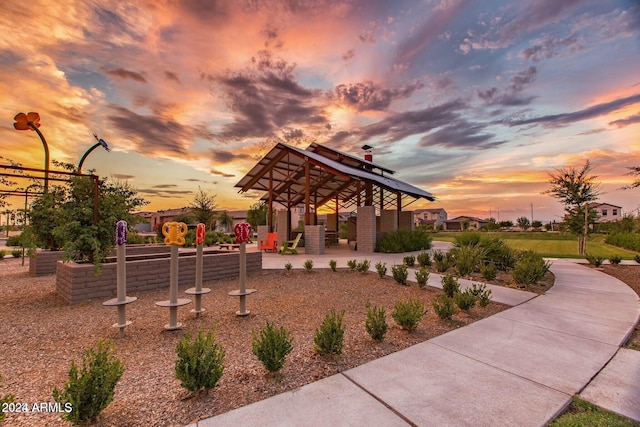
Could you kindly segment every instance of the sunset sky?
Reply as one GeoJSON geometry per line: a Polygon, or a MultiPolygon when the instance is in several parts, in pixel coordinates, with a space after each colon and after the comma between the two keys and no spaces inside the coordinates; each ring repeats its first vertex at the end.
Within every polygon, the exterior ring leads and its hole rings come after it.
{"type": "Polygon", "coordinates": [[[93,133],[106,140],[114,151],[94,150],[83,166],[102,176],[130,182],[149,203],[145,210],[188,206],[198,188],[216,195],[219,209],[247,209],[262,193],[238,194],[234,184],[278,141],[306,148],[312,141],[362,157],[361,145],[372,145],[374,162],[397,171],[396,176],[437,196],[436,202],[419,201],[410,207],[444,207],[451,218],[461,214],[512,220],[524,215],[545,221],[558,220],[563,208],[555,199],[540,193],[548,188],[549,173],[566,166],[579,166],[590,158],[604,194],[599,199],[635,213],[640,207],[640,190],[618,190],[632,181],[627,166],[640,166],[640,3],[636,0],[596,0],[466,1],[462,0],[242,1],[119,1],[34,0],[27,2],[1,1],[0,9],[0,155],[31,167],[43,167],[43,148],[35,132],[13,130],[13,117],[19,112],[37,111],[54,160],[75,163],[94,142],[93,133]]]}

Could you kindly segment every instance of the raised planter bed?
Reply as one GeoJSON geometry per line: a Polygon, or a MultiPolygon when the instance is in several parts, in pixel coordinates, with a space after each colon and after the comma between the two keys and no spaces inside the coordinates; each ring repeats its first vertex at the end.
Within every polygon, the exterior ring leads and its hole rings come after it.
{"type": "MultiPolygon", "coordinates": [[[[116,263],[103,263],[102,275],[94,276],[94,266],[89,264],[65,263],[58,261],[56,272],[56,292],[69,303],[73,304],[92,299],[107,299],[116,296],[116,263]]],[[[130,295],[137,292],[169,287],[170,261],[169,257],[142,259],[127,261],[127,294],[130,295]]],[[[207,252],[203,258],[203,281],[207,281],[238,277],[239,273],[239,252],[225,252],[207,252]]],[[[195,253],[183,253],[179,258],[179,285],[192,285],[195,281],[196,259],[195,253]]],[[[258,252],[247,252],[246,256],[247,262],[247,273],[262,271],[262,254],[258,252]]]]}

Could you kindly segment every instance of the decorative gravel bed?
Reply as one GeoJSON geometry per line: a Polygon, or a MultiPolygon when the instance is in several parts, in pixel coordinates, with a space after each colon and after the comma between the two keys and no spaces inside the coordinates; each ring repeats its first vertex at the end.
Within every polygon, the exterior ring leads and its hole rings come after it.
{"type": "MultiPolygon", "coordinates": [[[[203,297],[204,316],[196,320],[191,312],[192,304],[180,308],[178,318],[186,326],[182,331],[167,332],[163,327],[168,321],[168,310],[154,306],[155,302],[168,299],[168,289],[128,295],[138,297],[138,301],[127,306],[127,318],[133,322],[126,330],[125,338],[119,339],[117,329],[110,327],[116,320],[116,309],[102,306],[102,299],[70,306],[55,294],[55,276],[28,277],[28,266],[21,267],[19,259],[0,260],[0,372],[2,379],[0,394],[13,393],[19,403],[53,402],[51,390],[63,387],[72,360],[80,361],[84,350],[95,346],[99,339],[109,338],[115,343],[118,356],[124,363],[125,372],[117,386],[114,400],[96,422],[101,426],[183,425],[230,410],[309,383],[367,362],[500,312],[509,307],[497,303],[471,309],[469,313],[459,311],[451,321],[441,321],[432,310],[431,300],[443,291],[432,288],[421,289],[414,283],[410,286],[401,286],[388,277],[381,279],[373,271],[366,274],[343,270],[334,273],[328,270],[298,271],[267,271],[248,277],[247,287],[259,290],[247,298],[248,317],[237,317],[238,299],[227,296],[227,292],[239,288],[238,279],[206,283],[213,291],[203,297]],[[215,390],[190,399],[174,377],[175,345],[187,330],[197,334],[199,328],[209,329],[217,324],[216,339],[226,351],[224,374],[215,390]],[[251,350],[252,331],[264,326],[267,320],[286,327],[292,332],[294,348],[280,374],[269,376],[251,350]],[[344,310],[345,339],[343,355],[335,357],[325,357],[313,353],[313,339],[316,329],[331,309],[344,310]],[[410,334],[396,326],[391,316],[395,302],[417,297],[424,302],[428,312],[416,331],[410,334]],[[383,343],[375,343],[365,331],[367,299],[374,305],[385,307],[390,328],[383,343]]],[[[10,413],[4,424],[9,426],[67,425],[56,413],[10,413]]],[[[180,287],[180,296],[184,290],[190,286],[180,287]]]]}

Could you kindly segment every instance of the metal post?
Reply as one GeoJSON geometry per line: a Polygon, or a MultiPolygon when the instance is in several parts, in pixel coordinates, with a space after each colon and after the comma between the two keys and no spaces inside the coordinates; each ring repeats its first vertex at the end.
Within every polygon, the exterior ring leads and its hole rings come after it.
{"type": "Polygon", "coordinates": [[[203,246],[205,238],[205,224],[201,223],[197,225],[196,234],[196,242],[197,246],[196,251],[196,268],[195,287],[187,289],[184,293],[191,295],[195,295],[195,309],[191,310],[195,314],[197,318],[206,310],[201,308],[202,302],[202,295],[210,292],[210,288],[202,288],[203,266],[203,246]]]}

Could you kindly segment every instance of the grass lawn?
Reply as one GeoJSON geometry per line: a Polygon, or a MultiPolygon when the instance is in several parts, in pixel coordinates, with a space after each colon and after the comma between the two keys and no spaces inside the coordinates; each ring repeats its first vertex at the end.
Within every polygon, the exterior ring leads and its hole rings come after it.
{"type": "MultiPolygon", "coordinates": [[[[505,241],[507,245],[515,249],[524,250],[534,250],[545,257],[556,258],[584,258],[577,253],[577,237],[569,235],[561,235],[556,233],[534,232],[525,233],[521,232],[499,232],[495,233],[481,233],[484,235],[497,236],[505,241]]],[[[587,253],[607,259],[615,255],[619,256],[623,259],[632,260],[638,253],[604,243],[605,236],[601,235],[589,236],[587,243],[587,253]]],[[[433,234],[434,240],[443,241],[454,242],[456,236],[461,234],[454,232],[439,232],[433,234]]]]}
{"type": "Polygon", "coordinates": [[[550,424],[550,427],[628,427],[638,427],[640,424],[634,421],[608,411],[604,410],[581,399],[574,397],[573,401],[566,413],[565,413],[550,424]]]}

